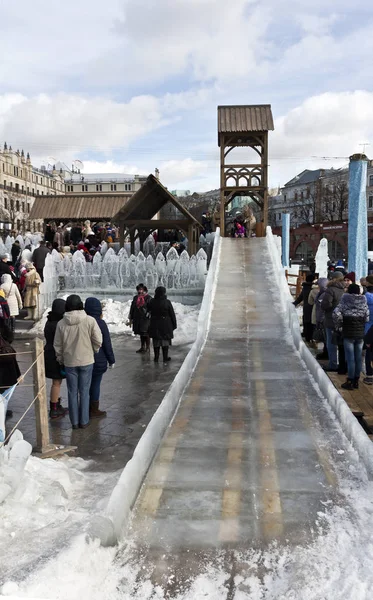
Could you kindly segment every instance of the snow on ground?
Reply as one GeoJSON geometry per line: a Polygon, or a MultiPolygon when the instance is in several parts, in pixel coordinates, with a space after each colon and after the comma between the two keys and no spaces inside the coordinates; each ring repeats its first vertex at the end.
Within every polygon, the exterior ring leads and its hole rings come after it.
{"type": "MultiPolygon", "coordinates": [[[[373,506],[373,484],[344,488],[346,505],[329,507],[319,514],[318,521],[315,525],[314,540],[304,546],[284,546],[274,544],[266,549],[249,549],[243,552],[228,553],[232,563],[226,561],[223,553],[215,560],[201,568],[201,573],[191,580],[186,589],[180,590],[172,597],[176,600],[223,600],[228,597],[234,600],[370,600],[373,583],[373,543],[371,533],[373,506]],[[233,563],[235,573],[233,587],[227,565],[233,563]]],[[[81,600],[162,600],[170,597],[146,577],[146,562],[133,560],[134,546],[127,542],[115,557],[117,549],[103,549],[95,542],[88,542],[81,536],[73,541],[72,545],[61,553],[58,559],[46,564],[18,586],[9,586],[9,597],[81,600]]]]}
{"type": "MultiPolygon", "coordinates": [[[[181,345],[191,343],[195,340],[197,331],[197,322],[199,310],[201,305],[185,305],[174,301],[173,303],[178,325],[177,329],[174,333],[173,345],[181,345]]],[[[130,307],[132,301],[122,302],[109,299],[104,302],[103,317],[107,324],[111,334],[123,334],[132,335],[132,329],[126,325],[128,318],[130,307]]],[[[43,333],[46,321],[50,308],[44,312],[42,317],[28,333],[29,334],[43,337],[43,333]]]]}
{"type": "Polygon", "coordinates": [[[95,463],[78,458],[64,457],[58,460],[42,459],[31,456],[27,462],[17,490],[0,505],[0,554],[3,558],[0,569],[0,581],[11,578],[12,572],[25,574],[36,566],[32,563],[39,562],[40,557],[47,558],[70,542],[72,536],[82,532],[94,512],[101,512],[119,475],[119,472],[103,473],[89,470],[95,463]]]}

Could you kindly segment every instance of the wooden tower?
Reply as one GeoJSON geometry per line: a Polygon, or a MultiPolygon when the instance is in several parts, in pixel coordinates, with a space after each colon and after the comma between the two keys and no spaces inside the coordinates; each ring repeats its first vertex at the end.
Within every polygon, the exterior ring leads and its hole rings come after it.
{"type": "Polygon", "coordinates": [[[268,220],[268,131],[274,130],[273,118],[270,105],[254,105],[236,106],[218,106],[218,142],[220,149],[220,226],[223,237],[227,235],[225,224],[225,209],[235,196],[247,196],[253,199],[260,208],[262,215],[262,228],[265,232],[268,220]],[[232,150],[237,148],[250,148],[256,152],[258,156],[257,162],[238,161],[242,163],[231,164],[227,158],[232,150]]]}

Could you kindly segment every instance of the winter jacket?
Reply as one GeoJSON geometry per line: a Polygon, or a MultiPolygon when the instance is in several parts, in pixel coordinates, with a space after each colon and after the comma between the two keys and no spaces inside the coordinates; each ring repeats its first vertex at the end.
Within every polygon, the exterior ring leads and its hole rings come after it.
{"type": "Polygon", "coordinates": [[[302,282],[302,291],[294,302],[294,306],[298,306],[303,301],[303,323],[311,323],[312,315],[312,305],[308,301],[309,296],[313,288],[313,284],[308,282],[302,282]]]}
{"type": "Polygon", "coordinates": [[[67,367],[87,366],[94,363],[94,355],[100,348],[102,344],[102,334],[94,318],[89,316],[82,310],[74,310],[64,314],[62,320],[58,322],[54,340],[54,347],[56,354],[57,361],[67,367]]]}
{"type": "Polygon", "coordinates": [[[17,285],[12,281],[12,277],[8,274],[4,274],[1,278],[1,288],[4,292],[9,308],[11,318],[12,317],[19,315],[19,310],[22,309],[22,300],[17,285]]]}
{"type": "Polygon", "coordinates": [[[369,320],[369,310],[365,296],[361,295],[345,293],[342,297],[340,302],[333,312],[333,320],[336,329],[342,329],[343,337],[349,339],[362,340],[364,337],[365,329],[365,325],[369,320]]]}
{"type": "Polygon", "coordinates": [[[40,246],[34,250],[32,257],[32,262],[34,263],[35,267],[38,271],[42,271],[44,269],[46,257],[50,252],[48,248],[45,246],[40,246]]]}
{"type": "Polygon", "coordinates": [[[171,340],[173,337],[173,332],[177,327],[176,317],[171,303],[166,296],[161,296],[163,297],[153,299],[149,302],[148,309],[151,315],[149,330],[149,335],[152,339],[163,340],[171,340]]]}
{"type": "Polygon", "coordinates": [[[19,244],[17,244],[13,243],[11,250],[12,262],[13,266],[15,265],[19,257],[21,252],[21,248],[19,244]]]}
{"type": "Polygon", "coordinates": [[[14,272],[7,263],[0,260],[0,277],[4,274],[10,274],[14,282],[18,281],[17,280],[17,278],[14,272]]]}
{"type": "Polygon", "coordinates": [[[16,359],[16,352],[12,346],[7,342],[3,339],[0,339],[0,393],[4,392],[8,388],[16,384],[18,379],[21,375],[18,363],[16,359]]]}
{"type": "Polygon", "coordinates": [[[321,304],[321,308],[325,315],[324,324],[326,328],[334,329],[333,312],[339,303],[345,291],[345,284],[343,280],[331,280],[328,284],[325,292],[322,299],[321,304]]]}
{"type": "Polygon", "coordinates": [[[87,314],[95,319],[101,331],[103,341],[101,347],[94,357],[94,364],[93,373],[98,374],[105,373],[109,362],[109,366],[115,364],[115,358],[113,350],[109,331],[106,322],[101,317],[102,309],[100,301],[96,298],[88,298],[85,302],[85,310],[87,314]]]}
{"type": "Polygon", "coordinates": [[[134,296],[130,309],[129,318],[132,322],[133,326],[133,331],[135,335],[147,335],[149,327],[150,321],[148,314],[148,307],[149,303],[152,299],[150,295],[146,294],[144,297],[145,301],[143,307],[137,307],[137,301],[138,295],[134,296]]]}
{"type": "Polygon", "coordinates": [[[369,286],[365,294],[369,310],[370,315],[369,318],[369,322],[366,324],[365,329],[365,333],[367,333],[372,325],[373,325],[373,287],[369,286]]]}
{"type": "Polygon", "coordinates": [[[44,330],[44,335],[46,340],[46,344],[44,348],[44,352],[45,374],[47,378],[60,380],[66,376],[61,374],[61,365],[57,360],[54,345],[54,341],[57,325],[58,323],[63,317],[65,306],[65,301],[61,299],[55,299],[52,306],[52,311],[49,312],[44,330]]]}
{"type": "Polygon", "coordinates": [[[27,272],[25,281],[25,285],[24,308],[32,308],[37,306],[38,302],[38,296],[40,292],[39,288],[41,283],[41,280],[39,275],[34,267],[33,267],[27,272]]]}

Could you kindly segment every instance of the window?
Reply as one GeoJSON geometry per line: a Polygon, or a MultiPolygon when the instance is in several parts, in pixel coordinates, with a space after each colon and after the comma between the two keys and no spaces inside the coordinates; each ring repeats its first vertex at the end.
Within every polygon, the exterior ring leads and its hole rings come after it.
{"type": "Polygon", "coordinates": [[[43,185],[43,181],[42,177],[40,177],[40,181],[41,185],[43,185]]]}
{"type": "Polygon", "coordinates": [[[373,187],[373,175],[370,175],[369,178],[369,186],[372,187],[373,187]]]}
{"type": "Polygon", "coordinates": [[[294,200],[297,201],[298,199],[298,194],[297,190],[294,194],[294,200]]]}
{"type": "Polygon", "coordinates": [[[14,202],[11,198],[10,203],[10,209],[13,210],[14,210],[14,202]]]}
{"type": "Polygon", "coordinates": [[[3,162],[2,167],[3,172],[5,172],[5,165],[3,162]]]}
{"type": "Polygon", "coordinates": [[[284,202],[286,202],[287,198],[286,194],[284,194],[284,202]]]}
{"type": "Polygon", "coordinates": [[[6,180],[4,180],[4,189],[6,189],[6,186],[7,184],[6,180]]]}
{"type": "Polygon", "coordinates": [[[67,191],[69,192],[73,192],[73,185],[68,185],[67,187],[67,191]]]}
{"type": "Polygon", "coordinates": [[[102,184],[96,184],[96,191],[102,191],[102,184]]]}
{"type": "Polygon", "coordinates": [[[117,189],[117,185],[115,184],[111,184],[111,191],[116,191],[117,189]]]}
{"type": "Polygon", "coordinates": [[[88,190],[88,185],[84,184],[83,186],[82,184],[82,192],[87,192],[88,190]]]}
{"type": "Polygon", "coordinates": [[[24,192],[24,187],[23,184],[21,189],[22,195],[24,192]]]}
{"type": "Polygon", "coordinates": [[[31,193],[30,192],[30,188],[28,186],[27,188],[27,194],[31,193]]]}
{"type": "Polygon", "coordinates": [[[31,221],[27,221],[27,226],[29,231],[31,228],[31,221]]]}
{"type": "Polygon", "coordinates": [[[44,195],[44,191],[42,191],[41,194],[44,195]]]}
{"type": "Polygon", "coordinates": [[[373,209],[373,195],[370,195],[368,198],[368,207],[369,209],[373,209]]]}
{"type": "Polygon", "coordinates": [[[17,199],[16,204],[16,211],[19,212],[20,208],[20,203],[17,199]]]}
{"type": "Polygon", "coordinates": [[[132,185],[130,184],[125,184],[125,191],[131,191],[132,185]]]}
{"type": "Polygon", "coordinates": [[[40,193],[38,189],[37,191],[37,195],[40,195],[40,193]]]}
{"type": "Polygon", "coordinates": [[[30,203],[27,203],[27,212],[30,212],[30,203]]]}
{"type": "Polygon", "coordinates": [[[22,212],[25,212],[25,202],[22,202],[22,212]]]}
{"type": "Polygon", "coordinates": [[[7,211],[8,207],[8,201],[6,197],[4,200],[4,207],[7,211]]]}
{"type": "Polygon", "coordinates": [[[13,184],[11,180],[10,184],[9,188],[10,187],[11,190],[13,188],[13,184]]]}
{"type": "Polygon", "coordinates": [[[281,213],[278,213],[278,220],[281,220],[281,213]]]}
{"type": "Polygon", "coordinates": [[[32,188],[32,195],[35,195],[34,188],[32,188]]]}
{"type": "Polygon", "coordinates": [[[304,198],[304,193],[302,190],[300,194],[301,200],[305,199],[304,198]]]}
{"type": "Polygon", "coordinates": [[[16,193],[19,193],[19,185],[17,182],[15,185],[15,189],[16,193]]]}
{"type": "Polygon", "coordinates": [[[309,187],[308,186],[306,194],[306,198],[309,199],[311,194],[311,191],[309,187]]]}

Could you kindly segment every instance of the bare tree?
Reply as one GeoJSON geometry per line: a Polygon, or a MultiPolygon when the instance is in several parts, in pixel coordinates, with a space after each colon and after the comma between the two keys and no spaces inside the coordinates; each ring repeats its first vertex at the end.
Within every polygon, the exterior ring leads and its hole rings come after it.
{"type": "Polygon", "coordinates": [[[324,220],[332,222],[335,221],[342,221],[348,215],[346,215],[348,208],[348,184],[344,176],[338,175],[330,182],[330,184],[323,187],[322,201],[324,220]]]}

